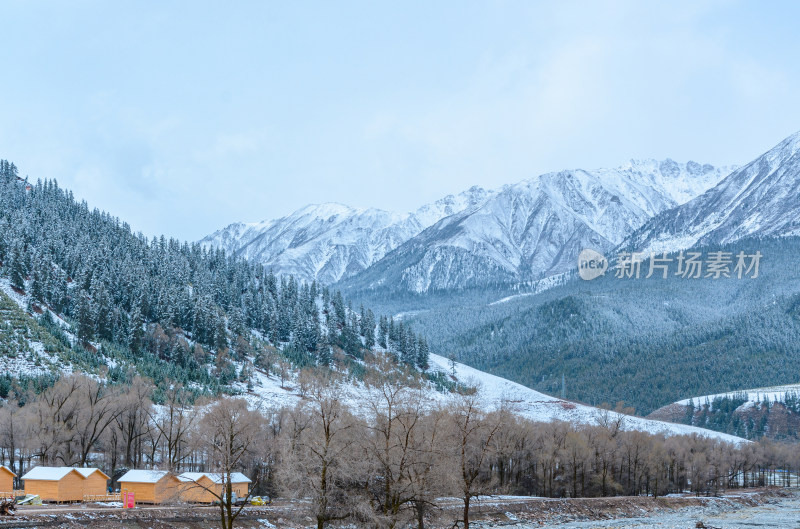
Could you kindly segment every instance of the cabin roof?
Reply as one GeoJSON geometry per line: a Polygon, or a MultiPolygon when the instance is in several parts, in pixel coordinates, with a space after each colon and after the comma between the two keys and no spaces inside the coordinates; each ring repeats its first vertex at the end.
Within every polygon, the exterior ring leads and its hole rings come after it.
{"type": "Polygon", "coordinates": [[[8,467],[4,465],[2,465],[1,467],[0,465],[0,469],[3,469],[8,472],[13,476],[16,477],[17,475],[8,467]]]}
{"type": "MultiPolygon", "coordinates": [[[[177,477],[184,482],[196,482],[205,476],[215,484],[223,483],[225,475],[220,473],[196,472],[186,472],[177,477]]],[[[243,474],[239,472],[233,472],[231,475],[231,483],[251,483],[252,481],[243,474]]]]}
{"type": "Polygon", "coordinates": [[[85,479],[85,476],[72,467],[49,467],[39,466],[32,469],[20,478],[26,480],[58,481],[62,479],[71,472],[76,471],[81,477],[85,479]]]}
{"type": "Polygon", "coordinates": [[[117,480],[119,482],[146,483],[156,483],[169,474],[169,471],[153,470],[130,470],[117,480]]]}
{"type": "Polygon", "coordinates": [[[77,468],[73,468],[87,479],[90,476],[95,473],[99,473],[101,475],[106,479],[110,479],[110,477],[100,470],[96,468],[77,468]]]}
{"type": "Polygon", "coordinates": [[[20,478],[26,480],[59,481],[71,472],[74,471],[85,479],[96,472],[108,479],[108,476],[97,468],[56,467],[51,467],[39,466],[32,469],[20,478]]]}

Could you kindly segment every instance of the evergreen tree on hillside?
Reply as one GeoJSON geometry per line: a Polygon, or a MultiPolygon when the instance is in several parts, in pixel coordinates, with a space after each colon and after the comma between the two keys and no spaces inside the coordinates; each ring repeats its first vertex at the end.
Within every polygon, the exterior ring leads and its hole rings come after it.
{"type": "Polygon", "coordinates": [[[427,342],[423,337],[419,337],[418,339],[416,363],[418,368],[424,371],[429,370],[429,357],[430,353],[429,348],[427,342]]]}
{"type": "Polygon", "coordinates": [[[385,349],[388,347],[388,342],[389,326],[388,319],[384,316],[379,317],[378,338],[378,345],[385,349]]]}
{"type": "Polygon", "coordinates": [[[9,254],[8,261],[8,268],[9,278],[12,286],[20,290],[25,290],[25,281],[26,271],[23,254],[20,246],[14,246],[9,254]]]}
{"type": "Polygon", "coordinates": [[[88,294],[84,291],[80,291],[77,295],[77,307],[76,311],[77,327],[77,337],[83,342],[88,342],[94,339],[95,335],[95,324],[93,316],[92,306],[88,294]]]}
{"type": "MultiPolygon", "coordinates": [[[[30,190],[18,179],[17,167],[5,160],[0,160],[0,270],[16,289],[27,290],[30,301],[47,308],[69,324],[80,342],[100,342],[107,354],[119,354],[135,362],[147,356],[147,362],[165,362],[157,368],[149,364],[147,376],[161,381],[182,376],[181,382],[211,383],[207,364],[213,359],[217,385],[250,375],[232,372],[232,361],[245,362],[242,344],[263,338],[272,347],[292,350],[298,363],[324,364],[330,362],[332,346],[339,346],[345,353],[358,358],[375,345],[375,314],[365,308],[355,312],[340,292],[312,284],[300,284],[291,276],[276,277],[272,271],[226,254],[222,251],[163,237],[148,238],[131,232],[130,225],[74,199],[71,192],[60,189],[54,180],[38,181],[30,190]]],[[[396,342],[392,346],[417,350],[418,337],[407,329],[404,343],[396,342]]],[[[88,362],[98,362],[80,350],[80,356],[88,362]]],[[[51,319],[52,332],[64,334],[51,319]]],[[[383,328],[388,320],[382,316],[383,328]]]]}

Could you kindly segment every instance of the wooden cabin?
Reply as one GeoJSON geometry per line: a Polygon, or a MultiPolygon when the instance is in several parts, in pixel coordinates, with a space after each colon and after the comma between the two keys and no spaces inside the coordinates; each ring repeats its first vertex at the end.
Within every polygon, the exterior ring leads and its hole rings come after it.
{"type": "MultiPolygon", "coordinates": [[[[219,500],[219,497],[223,495],[223,486],[224,474],[214,473],[192,472],[187,472],[180,475],[178,478],[182,483],[181,488],[181,497],[186,501],[196,503],[211,503],[219,500]]],[[[237,472],[231,473],[232,490],[236,497],[246,497],[248,494],[250,481],[244,474],[237,472]]]]}
{"type": "Polygon", "coordinates": [[[97,468],[75,468],[75,470],[85,477],[85,481],[83,482],[84,490],[84,496],[90,495],[94,496],[98,496],[107,494],[108,480],[111,478],[97,468]]]}
{"type": "Polygon", "coordinates": [[[85,495],[105,495],[106,491],[108,476],[98,469],[94,468],[54,467],[47,467],[39,466],[31,470],[22,477],[26,494],[39,495],[43,501],[64,502],[82,501],[85,495]]]}
{"type": "Polygon", "coordinates": [[[14,479],[16,475],[11,469],[4,465],[0,467],[0,493],[5,493],[9,494],[13,493],[14,489],[14,479]]]}
{"type": "Polygon", "coordinates": [[[151,503],[156,504],[173,502],[180,499],[181,486],[182,482],[174,475],[166,471],[152,470],[130,470],[117,480],[120,487],[120,493],[133,492],[136,503],[151,503]]]}

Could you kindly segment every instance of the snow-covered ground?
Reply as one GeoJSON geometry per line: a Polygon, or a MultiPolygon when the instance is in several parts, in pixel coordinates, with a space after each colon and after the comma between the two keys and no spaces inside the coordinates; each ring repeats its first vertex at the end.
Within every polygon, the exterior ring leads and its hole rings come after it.
{"type": "MultiPolygon", "coordinates": [[[[622,418],[624,429],[671,435],[684,435],[695,434],[737,444],[748,442],[743,439],[730,435],[695,427],[629,416],[622,416],[616,412],[603,410],[549,396],[508,380],[456,362],[453,369],[450,360],[438,355],[430,354],[430,369],[452,374],[454,370],[457,380],[467,385],[478,388],[478,397],[484,409],[491,410],[504,406],[524,418],[540,422],[564,421],[576,424],[597,424],[601,421],[622,418]]],[[[278,378],[257,371],[254,375],[254,390],[245,396],[254,408],[289,406],[296,404],[300,399],[296,380],[287,380],[283,389],[278,378]]],[[[364,408],[364,404],[374,397],[370,390],[360,385],[353,384],[344,386],[341,391],[341,400],[357,413],[364,408]]],[[[456,396],[439,392],[431,388],[426,393],[432,404],[445,403],[456,396]]]]}
{"type": "Polygon", "coordinates": [[[494,306],[537,294],[554,287],[564,284],[573,274],[569,273],[563,273],[551,276],[538,281],[533,282],[530,286],[530,291],[505,297],[496,301],[489,303],[489,306],[494,306]]]}
{"type": "MultiPolygon", "coordinates": [[[[483,372],[457,362],[455,368],[457,378],[462,382],[479,387],[479,395],[489,409],[503,405],[507,405],[519,415],[534,421],[547,422],[558,420],[579,424],[596,424],[605,413],[612,419],[620,417],[619,414],[549,396],[503,378],[483,372]]],[[[719,439],[732,443],[739,444],[746,441],[737,437],[696,427],[646,419],[632,416],[624,416],[625,429],[646,431],[652,433],[663,433],[667,435],[682,435],[695,434],[719,439]]],[[[450,361],[440,356],[431,354],[431,367],[446,371],[450,371],[450,361]]]]}

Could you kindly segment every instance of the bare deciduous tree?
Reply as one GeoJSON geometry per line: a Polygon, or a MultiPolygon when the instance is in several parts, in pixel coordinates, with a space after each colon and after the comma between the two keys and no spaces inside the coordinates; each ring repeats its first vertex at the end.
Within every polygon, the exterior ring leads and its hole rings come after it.
{"type": "Polygon", "coordinates": [[[284,491],[290,496],[307,498],[309,502],[310,513],[319,529],[323,529],[328,522],[344,519],[354,515],[358,509],[351,485],[358,480],[358,468],[361,461],[356,453],[358,421],[349,413],[338,397],[336,384],[317,385],[309,390],[309,400],[298,404],[288,418],[290,424],[283,442],[281,482],[284,491]]]}
{"type": "MultiPolygon", "coordinates": [[[[246,503],[243,503],[237,509],[234,504],[232,474],[238,471],[244,471],[251,458],[266,451],[264,443],[266,432],[266,422],[264,416],[257,412],[249,409],[246,400],[225,398],[213,404],[200,420],[197,430],[199,445],[207,454],[207,467],[219,476],[220,489],[210,488],[196,481],[193,485],[204,489],[219,501],[221,529],[233,529],[235,521],[246,503]]],[[[259,482],[257,475],[253,487],[259,482]]],[[[245,501],[253,491],[251,487],[245,501]]]]}
{"type": "Polygon", "coordinates": [[[173,471],[178,470],[181,464],[190,454],[185,450],[185,446],[188,441],[188,435],[197,418],[197,410],[189,404],[188,394],[180,387],[174,387],[167,391],[166,401],[160,413],[150,412],[151,422],[161,435],[165,444],[166,452],[164,462],[168,470],[173,471]]]}
{"type": "Polygon", "coordinates": [[[488,480],[482,479],[487,473],[487,460],[492,448],[493,439],[501,425],[499,417],[486,414],[479,405],[476,395],[464,395],[448,411],[450,423],[450,430],[447,441],[448,449],[453,458],[453,468],[457,468],[454,478],[454,486],[463,504],[463,517],[461,521],[465,529],[469,529],[471,500],[488,487],[488,480]]]}
{"type": "Polygon", "coordinates": [[[122,413],[123,409],[120,405],[119,391],[113,390],[89,377],[82,377],[76,392],[78,407],[76,414],[74,439],[77,446],[80,466],[86,466],[91,452],[108,426],[122,413]]]}

